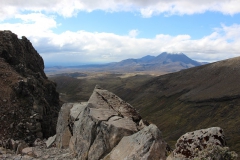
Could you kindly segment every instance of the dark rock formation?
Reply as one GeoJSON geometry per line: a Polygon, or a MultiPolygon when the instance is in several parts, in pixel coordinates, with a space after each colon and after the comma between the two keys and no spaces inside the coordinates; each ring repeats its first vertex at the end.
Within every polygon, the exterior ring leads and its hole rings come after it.
{"type": "Polygon", "coordinates": [[[22,39],[18,39],[17,35],[9,31],[0,31],[0,103],[0,136],[3,141],[9,138],[20,140],[24,140],[29,143],[32,143],[37,137],[39,138],[48,137],[55,134],[56,123],[59,110],[60,110],[59,103],[59,96],[56,91],[56,84],[48,80],[44,72],[44,65],[43,60],[41,57],[33,47],[31,43],[26,37],[22,37],[22,39]]]}

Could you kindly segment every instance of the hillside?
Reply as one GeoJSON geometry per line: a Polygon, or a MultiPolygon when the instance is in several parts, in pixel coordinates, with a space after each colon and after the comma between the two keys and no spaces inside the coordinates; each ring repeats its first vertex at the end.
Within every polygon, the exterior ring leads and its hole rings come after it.
{"type": "MultiPolygon", "coordinates": [[[[96,84],[98,84],[103,87],[107,88],[112,91],[115,91],[119,93],[123,93],[120,95],[126,95],[130,93],[131,94],[133,89],[140,86],[140,85],[148,80],[152,79],[153,76],[149,75],[136,75],[125,78],[125,75],[119,74],[105,74],[93,77],[87,78],[82,78],[78,79],[71,75],[74,75],[72,74],[64,74],[66,73],[58,75],[48,78],[50,79],[56,83],[57,83],[57,90],[60,94],[60,99],[65,102],[82,102],[87,101],[93,90],[96,84]]],[[[76,73],[73,74],[76,75],[76,73]]]]}
{"type": "Polygon", "coordinates": [[[240,126],[240,120],[239,116],[240,112],[240,87],[239,83],[240,79],[240,57],[222,61],[169,74],[154,78],[143,85],[132,91],[132,93],[125,97],[132,105],[139,109],[141,115],[158,126],[164,133],[166,140],[171,143],[177,139],[184,132],[212,126],[220,126],[226,131],[227,141],[230,147],[240,153],[240,129],[236,126],[240,126]]]}

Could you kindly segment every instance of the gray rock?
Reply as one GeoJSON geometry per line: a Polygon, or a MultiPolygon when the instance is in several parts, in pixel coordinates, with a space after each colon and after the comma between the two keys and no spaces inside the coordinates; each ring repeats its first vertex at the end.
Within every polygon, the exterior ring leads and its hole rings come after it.
{"type": "Polygon", "coordinates": [[[27,155],[33,157],[35,156],[33,151],[33,147],[27,147],[23,149],[22,150],[22,155],[27,155]]]}
{"type": "Polygon", "coordinates": [[[60,148],[65,148],[69,146],[69,141],[72,135],[69,129],[69,118],[70,110],[73,106],[73,103],[65,103],[61,108],[60,112],[59,113],[57,124],[56,131],[56,142],[55,142],[57,147],[60,148]]]}
{"type": "Polygon", "coordinates": [[[58,120],[57,129],[56,141],[57,147],[61,147],[66,146],[69,142],[69,147],[73,155],[83,160],[87,159],[96,160],[103,158],[106,155],[118,144],[122,137],[134,134],[141,128],[139,125],[141,118],[135,109],[130,105],[124,101],[114,94],[105,90],[101,89],[100,87],[96,87],[88,102],[89,103],[68,103],[63,105],[60,112],[58,120]]]}
{"type": "Polygon", "coordinates": [[[119,143],[107,156],[102,159],[105,160],[115,160],[119,159],[130,160],[165,160],[166,158],[165,154],[166,148],[166,144],[162,138],[160,130],[155,125],[151,124],[151,125],[145,127],[140,131],[130,136],[123,137],[121,141],[119,143]]]}
{"type": "Polygon", "coordinates": [[[65,103],[61,108],[60,112],[59,113],[57,125],[56,132],[56,140],[55,142],[57,147],[60,148],[65,148],[69,147],[70,138],[72,137],[73,124],[75,120],[77,120],[79,115],[86,107],[87,103],[65,103]]]}
{"type": "Polygon", "coordinates": [[[77,120],[79,116],[86,107],[88,103],[86,102],[82,102],[80,103],[74,103],[72,108],[70,110],[70,117],[73,122],[77,120]]]}
{"type": "Polygon", "coordinates": [[[56,135],[53,136],[48,138],[49,139],[45,142],[46,144],[47,149],[48,148],[52,146],[51,145],[55,142],[56,138],[56,135]]]}

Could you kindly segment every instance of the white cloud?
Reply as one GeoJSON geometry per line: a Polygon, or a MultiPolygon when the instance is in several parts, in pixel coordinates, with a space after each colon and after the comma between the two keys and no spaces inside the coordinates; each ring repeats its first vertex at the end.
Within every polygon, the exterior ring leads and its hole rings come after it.
{"type": "Polygon", "coordinates": [[[96,32],[94,33],[83,31],[71,32],[73,31],[66,31],[59,34],[53,32],[52,29],[59,27],[53,16],[46,16],[41,13],[32,13],[24,15],[17,14],[14,18],[18,18],[20,22],[15,24],[3,23],[0,24],[0,30],[10,30],[19,35],[20,38],[23,35],[30,39],[32,43],[37,50],[43,57],[46,62],[56,61],[61,62],[102,62],[119,61],[128,58],[139,58],[148,54],[153,55],[157,55],[164,51],[176,53],[182,52],[194,59],[205,61],[214,61],[228,58],[236,56],[240,56],[239,46],[240,42],[240,24],[235,24],[228,26],[222,24],[221,28],[215,28],[213,32],[209,35],[196,40],[194,40],[188,35],[179,35],[175,36],[160,34],[151,39],[149,38],[135,38],[139,34],[139,30],[131,30],[128,35],[122,36],[111,33],[100,33],[96,32]]]}
{"type": "Polygon", "coordinates": [[[7,18],[12,17],[17,14],[23,11],[29,11],[40,12],[44,11],[48,13],[56,13],[62,16],[66,17],[70,17],[76,15],[80,11],[85,11],[90,12],[94,10],[102,10],[110,12],[127,11],[136,11],[141,13],[145,17],[150,17],[155,14],[162,14],[170,15],[175,14],[179,15],[186,14],[202,13],[208,11],[215,11],[220,12],[224,14],[228,14],[232,15],[240,13],[240,0],[177,0],[107,0],[109,1],[101,0],[43,0],[39,1],[27,0],[0,0],[0,20],[3,20],[7,18]]]}
{"type": "Polygon", "coordinates": [[[54,28],[56,28],[58,25],[52,16],[47,16],[43,14],[39,13],[30,13],[32,14],[27,14],[23,15],[19,14],[15,15],[14,19],[18,19],[21,21],[18,23],[13,23],[15,24],[9,23],[0,23],[0,29],[5,29],[10,30],[19,34],[19,36],[32,36],[32,35],[36,36],[40,36],[49,35],[52,33],[51,29],[54,28]]]}
{"type": "Polygon", "coordinates": [[[129,36],[133,38],[137,36],[139,33],[140,32],[136,29],[132,30],[129,31],[129,36]]]}

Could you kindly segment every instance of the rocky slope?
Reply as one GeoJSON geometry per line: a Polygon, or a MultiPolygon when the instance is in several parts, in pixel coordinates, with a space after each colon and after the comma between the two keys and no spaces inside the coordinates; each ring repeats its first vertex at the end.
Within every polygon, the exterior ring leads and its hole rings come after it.
{"type": "Polygon", "coordinates": [[[27,160],[38,159],[56,159],[62,160],[66,159],[97,160],[164,160],[181,160],[196,159],[237,160],[237,153],[230,151],[226,145],[226,141],[224,133],[222,129],[218,127],[208,128],[186,133],[179,138],[176,144],[176,148],[172,151],[163,139],[160,131],[155,124],[150,124],[142,119],[132,106],[114,94],[106,90],[102,89],[98,86],[94,90],[88,102],[78,103],[65,103],[61,108],[58,119],[56,134],[48,139],[45,143],[40,140],[36,140],[33,147],[29,147],[25,145],[18,145],[17,150],[14,150],[14,141],[9,142],[16,154],[12,151],[0,147],[0,158],[9,159],[23,159],[27,160]]]}
{"type": "Polygon", "coordinates": [[[56,85],[51,81],[49,81],[44,72],[44,65],[43,60],[41,57],[33,47],[31,43],[26,37],[22,37],[22,39],[18,39],[17,35],[9,31],[0,31],[0,103],[0,134],[1,142],[4,144],[6,140],[10,138],[16,140],[23,140],[31,144],[37,138],[49,137],[55,133],[56,124],[58,113],[60,109],[59,99],[59,95],[56,91],[56,85]]]}

